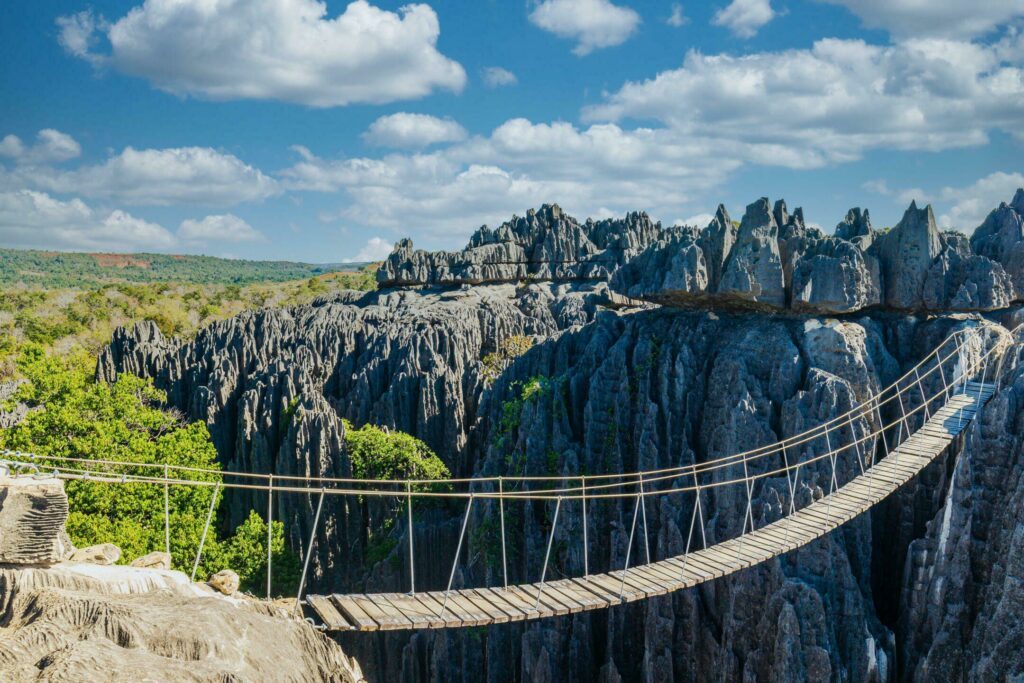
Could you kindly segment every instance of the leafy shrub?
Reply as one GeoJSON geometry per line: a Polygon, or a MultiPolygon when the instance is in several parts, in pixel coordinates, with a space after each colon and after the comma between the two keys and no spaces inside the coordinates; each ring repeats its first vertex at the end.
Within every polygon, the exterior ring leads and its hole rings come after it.
{"type": "MultiPolygon", "coordinates": [[[[148,381],[122,374],[113,385],[92,380],[92,358],[82,350],[63,357],[48,355],[39,345],[28,345],[18,358],[19,370],[30,381],[19,389],[19,400],[44,409],[32,412],[18,427],[0,431],[0,446],[54,457],[164,464],[217,470],[216,453],[204,423],[185,423],[171,411],[162,410],[166,397],[148,381]]],[[[164,486],[159,483],[111,483],[68,480],[66,485],[71,511],[67,532],[78,547],[109,541],[122,548],[122,562],[128,562],[151,551],[164,549],[164,486]]],[[[252,512],[247,520],[226,538],[219,533],[216,521],[211,527],[197,576],[203,577],[228,567],[237,571],[246,589],[260,586],[266,562],[266,523],[252,512]]],[[[198,548],[214,486],[170,486],[168,490],[172,563],[175,568],[190,572],[198,548]]],[[[283,525],[275,521],[271,540],[277,588],[286,593],[294,587],[298,563],[293,554],[285,551],[283,525]]],[[[161,476],[161,471],[149,468],[115,465],[89,467],[115,477],[125,475],[161,476]]],[[[213,484],[219,477],[214,473],[172,472],[172,478],[186,478],[213,484]]],[[[40,461],[48,469],[55,465],[66,472],[82,468],[82,464],[68,461],[40,461]]],[[[218,492],[217,510],[223,494],[218,492]]]]}

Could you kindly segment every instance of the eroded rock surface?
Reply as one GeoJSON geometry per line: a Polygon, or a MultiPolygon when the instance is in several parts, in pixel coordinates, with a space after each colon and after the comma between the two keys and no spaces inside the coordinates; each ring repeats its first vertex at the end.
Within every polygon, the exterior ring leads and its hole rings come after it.
{"type": "Polygon", "coordinates": [[[3,470],[0,474],[0,564],[54,564],[64,559],[74,550],[65,532],[65,524],[69,513],[68,500],[61,482],[55,478],[38,479],[34,477],[11,476],[3,470]]]}
{"type": "Polygon", "coordinates": [[[784,201],[760,199],[748,205],[738,228],[721,205],[708,227],[662,226],[641,213],[628,214],[625,219],[580,223],[552,205],[494,229],[480,228],[462,252],[415,252],[410,241],[402,240],[377,274],[382,286],[498,283],[535,280],[562,282],[610,282],[614,290],[627,296],[673,307],[730,310],[792,311],[803,314],[847,314],[877,307],[909,311],[992,311],[1024,299],[1024,190],[1019,190],[1012,201],[997,208],[971,237],[939,231],[931,207],[918,208],[913,202],[894,228],[878,233],[872,228],[868,211],[852,208],[830,237],[806,226],[801,208],[790,214],[784,201]]]}
{"type": "Polygon", "coordinates": [[[304,622],[290,617],[286,611],[254,600],[227,598],[190,581],[183,573],[162,570],[61,563],[51,568],[0,568],[0,671],[5,681],[40,681],[161,680],[208,682],[256,680],[353,682],[363,680],[358,666],[337,645],[304,622]]]}
{"type": "MultiPolygon", "coordinates": [[[[427,441],[456,474],[571,474],[667,467],[711,459],[791,435],[841,414],[913,365],[957,326],[977,317],[947,311],[997,308],[1018,296],[1005,262],[974,252],[966,238],[937,232],[931,212],[917,209],[884,237],[873,232],[866,212],[850,212],[833,238],[805,225],[802,212],[756,202],[743,236],[721,209],[708,230],[678,227],[654,232],[615,268],[582,283],[577,276],[599,272],[592,261],[572,272],[573,282],[419,286],[419,278],[450,277],[456,262],[400,249],[387,267],[418,288],[346,295],[289,310],[249,313],[213,326],[188,343],[165,341],[153,328],[119,333],[97,370],[104,379],[126,371],[152,376],[192,418],[207,421],[226,467],[263,472],[312,474],[349,472],[340,417],[401,429],[427,441]],[[489,387],[480,377],[480,359],[511,334],[533,335],[539,342],[489,387]],[[622,294],[679,307],[745,309],[743,314],[663,309],[623,311],[602,280],[608,277],[622,294]],[[721,281],[744,274],[771,274],[772,287],[720,289],[721,281]],[[887,298],[887,277],[906,284],[905,296],[887,298]],[[523,401],[522,385],[540,377],[544,390],[523,401]],[[913,255],[904,268],[885,264],[886,254],[913,255]],[[845,313],[842,321],[809,316],[824,311],[845,313]],[[763,316],[781,309],[801,316],[763,316]],[[911,315],[943,306],[936,316],[911,315]]],[[[954,563],[933,570],[936,584],[973,586],[945,618],[926,592],[910,605],[902,574],[922,553],[913,545],[943,508],[952,460],[937,463],[888,502],[829,536],[780,559],[689,591],[605,611],[492,628],[341,636],[375,680],[660,680],[777,679],[882,681],[902,678],[922,667],[948,681],[977,665],[938,666],[938,645],[956,632],[977,632],[975,662],[993,662],[1015,642],[1012,626],[981,635],[973,624],[984,608],[1005,616],[1016,603],[1014,574],[983,573],[954,563]]],[[[310,590],[407,590],[405,521],[396,521],[391,556],[369,565],[363,539],[371,521],[357,505],[324,512],[334,525],[319,532],[310,590]]],[[[418,586],[445,586],[464,507],[419,509],[415,537],[418,586]]],[[[551,509],[528,503],[509,514],[517,549],[509,564],[512,581],[536,582],[548,537],[551,509]]],[[[457,585],[501,584],[492,531],[496,510],[482,503],[470,519],[466,565],[456,572],[457,585]]],[[[590,510],[592,572],[622,566],[632,507],[608,503],[590,510]]],[[[685,550],[693,500],[663,498],[647,507],[652,556],[662,557],[685,550]]],[[[582,574],[581,511],[566,504],[556,530],[552,575],[582,574]]],[[[742,492],[727,491],[708,501],[707,541],[736,533],[745,517],[742,492]]],[[[498,272],[500,249],[545,243],[542,226],[570,220],[550,213],[526,222],[530,239],[481,236],[472,243],[498,272]]],[[[282,499],[280,507],[292,547],[305,545],[313,510],[309,501],[282,499]]],[[[775,478],[757,492],[753,514],[758,524],[781,516],[788,493],[785,478],[775,478]]],[[[803,471],[796,495],[805,501],[829,489],[824,466],[803,471]]],[[[228,503],[232,518],[265,508],[262,497],[233,496],[228,503]]],[[[1001,527],[1017,535],[1024,514],[999,497],[1001,527]]],[[[556,243],[561,252],[598,256],[577,234],[556,243]]],[[[1012,675],[1022,659],[1003,656],[991,673],[1012,675]]],[[[1020,444],[1011,442],[1002,458],[1019,462],[1020,444]]],[[[827,444],[814,443],[802,456],[825,455],[827,444]]],[[[841,464],[841,479],[856,474],[853,460],[841,464]]],[[[557,279],[559,263],[536,270],[557,279]]],[[[590,243],[607,250],[590,227],[590,243]]],[[[1020,422],[1013,406],[1005,419],[1020,422]]]]}

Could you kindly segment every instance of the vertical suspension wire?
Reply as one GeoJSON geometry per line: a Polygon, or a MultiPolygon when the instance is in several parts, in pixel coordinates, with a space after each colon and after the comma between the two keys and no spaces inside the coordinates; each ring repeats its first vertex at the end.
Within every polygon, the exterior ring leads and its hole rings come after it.
{"type": "Polygon", "coordinates": [[[930,413],[928,403],[920,376],[917,367],[915,367],[914,372],[917,386],[919,390],[924,408],[925,416],[925,421],[930,420],[930,413]]]}
{"type": "Polygon", "coordinates": [[[164,473],[164,488],[163,492],[164,496],[164,525],[165,547],[165,551],[170,557],[170,543],[169,520],[169,467],[165,462],[164,473]]]}
{"type": "Polygon", "coordinates": [[[907,425],[907,418],[902,399],[902,394],[900,393],[898,383],[896,384],[896,395],[900,407],[902,418],[899,429],[899,434],[895,451],[895,457],[893,471],[892,483],[895,487],[897,475],[897,468],[899,463],[900,447],[909,435],[909,428],[907,425]],[[907,437],[904,437],[904,428],[908,432],[907,437]]]}
{"type": "Polygon", "coordinates": [[[795,501],[795,492],[793,482],[790,473],[790,468],[787,454],[784,442],[781,442],[781,449],[784,461],[785,474],[787,479],[787,483],[789,495],[789,502],[790,512],[787,516],[787,521],[784,533],[784,543],[788,544],[788,539],[792,522],[792,515],[794,511],[795,501]]]}
{"type": "MultiPolygon", "coordinates": [[[[693,534],[694,527],[697,515],[698,507],[697,503],[695,500],[691,516],[691,521],[689,528],[683,556],[680,574],[680,581],[685,582],[685,572],[693,534]]],[[[694,494],[699,498],[699,488],[694,494]]]]}
{"type": "Polygon", "coordinates": [[[501,541],[503,580],[504,589],[507,590],[508,586],[507,558],[506,541],[504,503],[503,477],[498,476],[499,498],[499,506],[500,528],[501,541]]]}
{"type": "Polygon", "coordinates": [[[191,574],[191,580],[194,581],[198,568],[209,528],[210,527],[221,482],[218,480],[215,485],[211,499],[209,509],[194,564],[191,574]]]}
{"type": "Polygon", "coordinates": [[[451,590],[457,566],[471,511],[474,498],[474,494],[470,492],[465,515],[463,521],[460,534],[446,591],[439,618],[443,618],[451,590]]]}
{"type": "Polygon", "coordinates": [[[415,581],[414,533],[413,518],[413,513],[412,509],[413,501],[411,493],[411,484],[406,482],[407,496],[407,523],[408,545],[408,550],[410,574],[410,594],[416,594],[415,581]]]}
{"type": "Polygon", "coordinates": [[[830,525],[830,516],[832,500],[837,487],[836,470],[836,456],[832,448],[827,428],[824,433],[828,450],[828,454],[831,465],[831,474],[830,489],[826,509],[826,517],[825,528],[827,529],[830,525]]]}
{"type": "Polygon", "coordinates": [[[702,540],[702,549],[707,549],[707,544],[705,526],[703,515],[702,505],[700,496],[701,488],[699,484],[696,470],[694,469],[693,473],[694,477],[694,481],[697,493],[697,506],[701,532],[702,540]]]}
{"type": "Polygon", "coordinates": [[[744,546],[747,524],[749,519],[753,532],[753,522],[751,510],[752,506],[752,492],[747,463],[747,455],[744,451],[742,460],[744,477],[744,485],[747,496],[747,503],[743,517],[743,523],[739,540],[740,541],[737,547],[737,562],[744,546]]]}
{"type": "Polygon", "coordinates": [[[274,475],[270,474],[268,480],[268,502],[267,525],[267,566],[266,597],[269,601],[272,596],[271,588],[272,584],[272,540],[273,518],[273,483],[274,475]]]}
{"type": "Polygon", "coordinates": [[[309,542],[304,560],[300,582],[293,611],[293,615],[297,614],[301,601],[311,556],[315,545],[316,535],[325,495],[325,489],[321,488],[309,542]]]}
{"type": "Polygon", "coordinates": [[[584,577],[585,581],[589,581],[589,565],[588,558],[589,554],[588,531],[587,501],[586,486],[586,476],[581,476],[581,491],[583,534],[583,543],[584,577]]]}
{"type": "Polygon", "coordinates": [[[542,572],[535,603],[534,610],[538,610],[545,582],[547,569],[553,544],[553,540],[555,535],[562,497],[560,495],[556,500],[556,505],[543,566],[542,572]]]}
{"type": "MultiPolygon", "coordinates": [[[[866,474],[865,461],[862,452],[862,445],[857,435],[856,426],[854,420],[854,414],[851,415],[847,423],[849,428],[854,447],[855,454],[857,458],[861,475],[866,474]]],[[[858,412],[862,404],[859,403],[854,410],[858,412]]],[[[859,419],[859,414],[856,415],[859,419]]]]}
{"type": "Polygon", "coordinates": [[[622,600],[624,589],[624,585],[629,566],[630,555],[633,542],[640,505],[641,500],[641,496],[637,495],[628,543],[624,569],[622,575],[619,594],[619,599],[622,600]]]}
{"type": "Polygon", "coordinates": [[[642,471],[639,475],[639,488],[641,504],[641,510],[644,534],[644,543],[646,563],[650,564],[649,538],[648,535],[648,527],[646,511],[646,496],[644,496],[644,483],[643,474],[642,471]]]}

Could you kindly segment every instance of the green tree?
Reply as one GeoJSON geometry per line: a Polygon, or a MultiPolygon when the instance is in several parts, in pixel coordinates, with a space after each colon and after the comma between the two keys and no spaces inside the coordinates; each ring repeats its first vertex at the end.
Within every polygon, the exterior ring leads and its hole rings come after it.
{"type": "MultiPolygon", "coordinates": [[[[66,472],[85,469],[85,465],[64,458],[145,463],[217,470],[216,453],[204,423],[186,423],[179,414],[165,409],[165,396],[147,380],[123,374],[112,385],[92,380],[92,358],[82,350],[62,357],[46,354],[40,346],[29,344],[22,349],[17,365],[28,382],[19,391],[19,400],[39,408],[13,429],[0,430],[1,447],[63,459],[40,461],[46,468],[57,467],[66,472]]],[[[128,562],[144,554],[164,548],[164,486],[159,483],[107,483],[69,480],[66,486],[71,509],[67,532],[78,547],[108,541],[122,548],[122,562],[128,562]]],[[[172,472],[172,478],[187,478],[209,484],[205,486],[171,485],[168,490],[172,565],[177,569],[191,571],[218,475],[210,472],[172,472]]],[[[259,586],[266,564],[266,523],[253,512],[230,536],[223,537],[214,523],[204,545],[204,551],[197,578],[229,567],[239,573],[244,588],[259,586]]],[[[283,525],[275,521],[271,542],[276,579],[275,586],[286,595],[296,581],[298,560],[284,548],[283,525]]],[[[89,470],[115,477],[123,475],[161,476],[163,471],[139,466],[89,464],[89,470]]],[[[223,496],[218,492],[217,510],[223,496]]]]}

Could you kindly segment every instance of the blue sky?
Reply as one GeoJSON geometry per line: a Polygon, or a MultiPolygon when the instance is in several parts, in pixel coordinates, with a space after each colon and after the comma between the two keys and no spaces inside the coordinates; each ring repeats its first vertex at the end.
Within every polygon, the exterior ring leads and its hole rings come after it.
{"type": "Polygon", "coordinates": [[[580,217],[606,217],[641,208],[664,222],[705,222],[720,201],[738,218],[746,204],[760,196],[781,197],[829,232],[851,206],[870,207],[876,227],[894,224],[912,198],[933,204],[941,223],[969,232],[1024,181],[1024,5],[1018,0],[959,1],[879,0],[721,0],[709,3],[618,0],[435,1],[421,4],[295,0],[142,0],[91,3],[63,0],[8,6],[0,29],[0,245],[67,250],[160,251],[328,262],[382,257],[404,235],[423,248],[458,248],[480,223],[494,224],[549,201],[580,217]]]}

